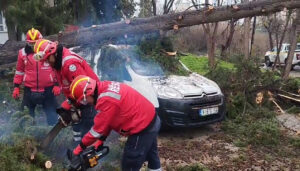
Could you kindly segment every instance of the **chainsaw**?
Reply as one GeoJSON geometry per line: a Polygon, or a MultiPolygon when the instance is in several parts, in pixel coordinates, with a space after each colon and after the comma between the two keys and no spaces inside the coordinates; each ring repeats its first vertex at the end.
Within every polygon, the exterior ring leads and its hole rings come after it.
{"type": "Polygon", "coordinates": [[[80,118],[81,118],[80,112],[76,109],[75,108],[71,108],[71,110],[66,110],[62,108],[59,108],[55,110],[58,114],[60,118],[58,122],[50,131],[46,136],[40,145],[41,148],[44,149],[48,147],[48,146],[55,138],[61,130],[61,129],[73,124],[73,123],[77,123],[80,122],[80,118]]]}
{"type": "MultiPolygon", "coordinates": [[[[90,168],[92,168],[98,165],[98,160],[102,159],[105,156],[109,153],[109,147],[107,146],[102,146],[100,149],[96,150],[94,146],[90,146],[82,151],[82,152],[79,156],[79,158],[76,163],[72,163],[72,164],[69,169],[69,171],[85,171],[90,168]]],[[[72,153],[71,150],[70,152],[72,153]]]]}

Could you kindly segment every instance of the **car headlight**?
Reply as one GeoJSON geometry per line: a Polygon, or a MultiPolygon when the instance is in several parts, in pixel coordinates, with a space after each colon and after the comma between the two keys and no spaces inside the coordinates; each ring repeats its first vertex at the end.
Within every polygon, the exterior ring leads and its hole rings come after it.
{"type": "Polygon", "coordinates": [[[165,87],[161,86],[162,87],[158,87],[156,90],[158,95],[158,97],[163,98],[169,98],[182,99],[183,97],[183,95],[179,92],[174,89],[169,87],[165,87]]]}

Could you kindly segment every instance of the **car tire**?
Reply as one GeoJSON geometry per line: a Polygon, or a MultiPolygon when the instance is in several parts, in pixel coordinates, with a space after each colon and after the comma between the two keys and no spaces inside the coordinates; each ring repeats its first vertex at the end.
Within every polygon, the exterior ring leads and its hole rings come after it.
{"type": "Polygon", "coordinates": [[[292,72],[294,69],[294,67],[297,65],[292,65],[291,68],[292,72]]]}
{"type": "Polygon", "coordinates": [[[273,64],[270,60],[269,56],[265,56],[265,63],[267,67],[271,67],[273,64]]]}

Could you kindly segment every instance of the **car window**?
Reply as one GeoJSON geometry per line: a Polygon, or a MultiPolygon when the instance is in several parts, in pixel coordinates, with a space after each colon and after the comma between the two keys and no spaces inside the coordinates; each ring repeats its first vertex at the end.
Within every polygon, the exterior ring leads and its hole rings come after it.
{"type": "Polygon", "coordinates": [[[131,67],[137,74],[145,76],[163,76],[165,75],[161,67],[157,64],[153,63],[149,61],[145,62],[144,60],[144,62],[136,60],[134,61],[132,61],[130,65],[131,65],[131,67]]]}
{"type": "Polygon", "coordinates": [[[285,51],[289,51],[290,45],[288,45],[285,47],[285,51]]]}
{"type": "Polygon", "coordinates": [[[297,44],[296,51],[300,51],[300,44],[297,44]]]}

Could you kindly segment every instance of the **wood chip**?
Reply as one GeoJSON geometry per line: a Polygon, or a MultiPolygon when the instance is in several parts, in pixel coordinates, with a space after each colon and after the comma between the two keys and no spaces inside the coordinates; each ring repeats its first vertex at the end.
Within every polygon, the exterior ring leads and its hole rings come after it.
{"type": "Polygon", "coordinates": [[[234,5],[231,7],[235,10],[238,10],[239,9],[238,5],[234,5]]]}
{"type": "Polygon", "coordinates": [[[34,154],[31,154],[30,159],[30,160],[34,160],[35,158],[34,154]]]}
{"type": "Polygon", "coordinates": [[[173,52],[166,52],[167,55],[171,56],[175,56],[177,53],[177,51],[173,52]]]}
{"type": "Polygon", "coordinates": [[[46,161],[45,164],[45,168],[48,169],[52,168],[52,162],[50,161],[46,161]]]}
{"type": "Polygon", "coordinates": [[[178,25],[174,25],[173,28],[174,30],[178,30],[179,28],[179,26],[178,25]]]}
{"type": "Polygon", "coordinates": [[[126,24],[130,24],[131,21],[128,19],[126,19],[125,22],[126,24]]]}

